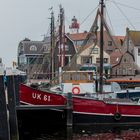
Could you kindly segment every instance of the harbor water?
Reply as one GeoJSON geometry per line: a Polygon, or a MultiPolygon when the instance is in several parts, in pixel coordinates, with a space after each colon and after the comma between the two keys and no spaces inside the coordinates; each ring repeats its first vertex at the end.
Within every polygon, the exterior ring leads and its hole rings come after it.
{"type": "Polygon", "coordinates": [[[22,140],[140,140],[140,124],[136,123],[132,125],[128,124],[122,125],[118,123],[120,122],[110,125],[105,124],[103,125],[89,125],[91,124],[84,126],[75,126],[75,124],[73,124],[73,126],[66,127],[66,122],[65,118],[63,121],[62,117],[58,111],[46,110],[18,110],[17,115],[18,119],[19,135],[19,139],[22,140]]]}
{"type": "Polygon", "coordinates": [[[24,128],[23,130],[20,134],[20,140],[140,140],[140,127],[138,126],[120,126],[115,127],[111,126],[104,126],[100,125],[102,126],[89,126],[87,127],[83,126],[73,127],[73,129],[67,129],[63,127],[59,126],[45,128],[45,130],[41,130],[40,128],[36,127],[37,128],[31,131],[24,131],[24,128]]]}

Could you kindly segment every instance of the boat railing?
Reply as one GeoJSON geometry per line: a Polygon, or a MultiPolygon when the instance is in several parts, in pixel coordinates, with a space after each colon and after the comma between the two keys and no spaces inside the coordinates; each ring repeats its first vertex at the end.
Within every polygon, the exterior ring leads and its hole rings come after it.
{"type": "Polygon", "coordinates": [[[132,99],[124,98],[123,99],[117,98],[112,99],[114,98],[105,98],[102,100],[106,103],[117,104],[115,103],[120,104],[138,104],[138,102],[134,101],[130,100],[132,99]]]}
{"type": "Polygon", "coordinates": [[[62,82],[65,83],[76,83],[74,82],[79,83],[91,83],[92,82],[93,84],[94,78],[93,72],[84,71],[80,71],[78,72],[67,72],[62,75],[62,82]]]}

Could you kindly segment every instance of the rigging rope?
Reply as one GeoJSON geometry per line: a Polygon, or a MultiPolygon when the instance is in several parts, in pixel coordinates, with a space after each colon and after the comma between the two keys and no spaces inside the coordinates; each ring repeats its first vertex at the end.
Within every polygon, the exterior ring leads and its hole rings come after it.
{"type": "MultiPolygon", "coordinates": [[[[89,54],[90,56],[93,50],[97,44],[97,39],[94,41],[96,42],[92,42],[92,44],[90,44],[87,46],[86,46],[89,40],[89,37],[88,40],[86,42],[85,47],[81,46],[80,50],[77,52],[75,54],[72,58],[70,62],[66,65],[63,67],[63,70],[67,68],[67,67],[76,66],[73,64],[76,64],[76,60],[81,52],[86,48],[86,49],[90,47],[93,43],[94,43],[93,48],[91,50],[89,54]]],[[[96,36],[96,38],[97,38],[97,29],[99,28],[96,28],[96,29],[92,27],[97,26],[96,23],[97,25],[97,21],[99,9],[97,10],[97,14],[94,22],[90,30],[90,33],[94,33],[96,36]]],[[[62,74],[62,75],[58,75],[58,76],[53,78],[50,82],[52,83],[53,80],[54,82],[56,78],[57,79],[61,76],[65,73],[65,70],[62,74]]],[[[76,67],[76,72],[78,70],[76,67]]],[[[75,44],[74,46],[76,47],[75,44]]]]}
{"type": "Polygon", "coordinates": [[[107,8],[106,9],[106,13],[109,20],[110,25],[112,29],[110,29],[114,32],[112,33],[115,34],[113,26],[111,22],[111,21],[107,8]]]}
{"type": "Polygon", "coordinates": [[[118,5],[114,0],[110,1],[113,2],[116,7],[118,8],[121,13],[126,19],[133,28],[134,29],[136,30],[135,26],[134,26],[128,18],[121,9],[118,5]]]}
{"type": "MultiPolygon", "coordinates": [[[[90,46],[93,45],[91,50],[89,52],[89,56],[91,55],[94,49],[97,44],[97,40],[98,42],[97,38],[96,38],[93,43],[93,41],[92,40],[92,45],[89,41],[90,41],[90,37],[87,37],[86,39],[86,43],[85,41],[84,46],[81,46],[80,50],[73,56],[70,62],[70,63],[63,67],[63,69],[67,68],[68,65],[68,67],[73,66],[77,66],[73,64],[76,64],[76,60],[81,52],[85,49],[90,48],[88,47],[92,47],[90,46]]],[[[106,22],[104,18],[102,17],[99,9],[98,8],[95,20],[91,28],[89,33],[94,33],[95,36],[96,34],[96,37],[97,37],[97,33],[98,28],[94,28],[96,27],[95,26],[97,27],[98,17],[99,16],[103,19],[103,23],[105,28],[106,28],[106,32],[107,31],[109,36],[113,42],[114,46],[117,47],[117,46],[110,33],[110,31],[109,27],[108,27],[106,22]]],[[[52,78],[52,82],[54,79],[60,78],[58,77],[63,75],[59,75],[59,76],[54,78],[53,80],[52,78]]],[[[63,74],[66,72],[61,73],[63,74]]],[[[76,70],[78,70],[77,68],[76,70]]]]}
{"type": "MultiPolygon", "coordinates": [[[[119,2],[114,2],[117,3],[119,5],[129,8],[139,11],[140,11],[140,9],[138,8],[133,7],[119,2]]],[[[111,1],[113,0],[109,0],[111,1]]]]}
{"type": "Polygon", "coordinates": [[[91,15],[99,6],[98,4],[97,7],[94,8],[87,16],[81,23],[80,25],[82,25],[91,15]]]}

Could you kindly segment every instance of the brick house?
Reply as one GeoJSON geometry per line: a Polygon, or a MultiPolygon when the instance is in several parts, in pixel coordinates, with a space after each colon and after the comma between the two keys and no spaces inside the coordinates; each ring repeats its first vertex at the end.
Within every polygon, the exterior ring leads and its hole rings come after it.
{"type": "Polygon", "coordinates": [[[65,35],[65,39],[63,40],[65,40],[64,44],[61,44],[60,46],[59,41],[56,43],[56,47],[54,49],[54,72],[58,72],[58,70],[61,64],[61,67],[63,67],[63,70],[68,69],[70,69],[70,65],[68,65],[73,57],[77,52],[77,50],[73,41],[66,33],[65,35]],[[60,51],[59,49],[61,49],[61,53],[60,51]]]}
{"type": "Polygon", "coordinates": [[[116,77],[116,76],[120,77],[125,76],[130,76],[135,75],[136,69],[137,69],[137,65],[135,63],[134,56],[129,51],[123,52],[122,52],[118,49],[116,49],[110,56],[112,68],[111,73],[112,77],[116,77]]]}
{"type": "Polygon", "coordinates": [[[124,41],[124,45],[122,51],[123,49],[123,52],[127,50],[131,53],[132,53],[132,54],[134,57],[135,62],[137,66],[137,71],[136,69],[137,73],[140,73],[140,31],[129,30],[129,28],[127,28],[126,31],[126,36],[124,41]]]}

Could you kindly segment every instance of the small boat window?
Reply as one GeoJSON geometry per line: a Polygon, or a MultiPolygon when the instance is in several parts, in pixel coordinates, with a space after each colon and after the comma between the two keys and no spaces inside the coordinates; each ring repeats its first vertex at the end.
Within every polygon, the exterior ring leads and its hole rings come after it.
{"type": "Polygon", "coordinates": [[[93,74],[92,73],[88,73],[88,80],[93,80],[93,74]]]}
{"type": "Polygon", "coordinates": [[[63,76],[63,80],[70,80],[70,74],[69,73],[65,73],[63,76]]]}
{"type": "Polygon", "coordinates": [[[86,82],[91,82],[93,79],[93,73],[91,72],[83,72],[79,71],[81,72],[67,72],[63,74],[62,78],[63,82],[73,82],[71,81],[75,82],[73,81],[78,82],[83,82],[81,81],[86,82]]]}
{"type": "Polygon", "coordinates": [[[87,80],[87,74],[85,73],[84,72],[81,76],[81,80],[87,80]]]}
{"type": "Polygon", "coordinates": [[[73,73],[72,76],[72,80],[78,80],[77,77],[78,79],[77,73],[73,73]]]}

